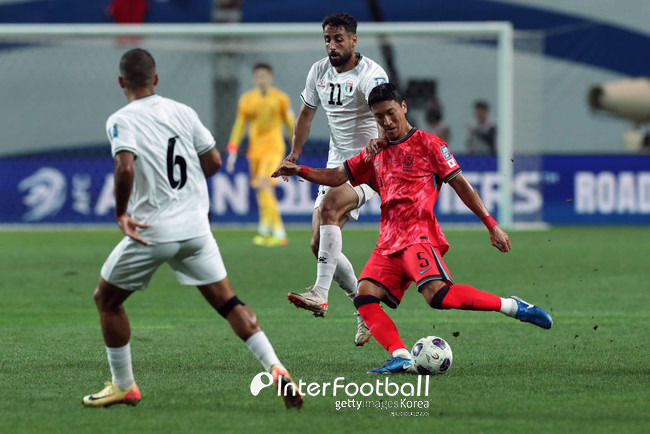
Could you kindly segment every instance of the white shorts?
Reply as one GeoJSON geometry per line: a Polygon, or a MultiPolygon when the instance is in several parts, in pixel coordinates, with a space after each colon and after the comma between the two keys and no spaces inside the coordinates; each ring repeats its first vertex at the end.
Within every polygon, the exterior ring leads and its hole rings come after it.
{"type": "Polygon", "coordinates": [[[168,263],[175,273],[180,284],[193,286],[210,284],[224,279],[227,275],[226,270],[215,239],[211,233],[203,236],[190,239],[185,241],[153,244],[146,246],[136,242],[127,236],[114,248],[101,269],[102,278],[113,285],[126,290],[133,290],[146,289],[155,271],[164,263],[168,263]]]}
{"type": "MultiPolygon", "coordinates": [[[[367,184],[362,184],[358,186],[352,186],[348,180],[347,184],[357,193],[358,199],[357,207],[349,211],[346,215],[353,220],[358,220],[359,216],[359,209],[377,193],[367,184]]],[[[326,194],[330,191],[331,187],[327,186],[321,185],[318,191],[317,197],[314,204],[314,209],[319,208],[326,194]]]]}

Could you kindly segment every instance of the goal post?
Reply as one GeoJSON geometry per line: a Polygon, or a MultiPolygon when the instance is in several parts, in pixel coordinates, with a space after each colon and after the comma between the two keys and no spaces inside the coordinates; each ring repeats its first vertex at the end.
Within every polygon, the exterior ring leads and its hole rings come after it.
{"type": "MultiPolygon", "coordinates": [[[[294,45],[305,39],[311,43],[323,37],[319,23],[275,23],[269,24],[235,23],[231,24],[132,24],[10,24],[0,25],[0,43],[17,43],[42,40],[51,41],[59,39],[78,40],[101,38],[123,38],[136,37],[166,41],[176,41],[195,40],[208,41],[206,51],[223,50],[213,46],[221,41],[223,46],[229,46],[223,52],[232,56],[255,51],[268,54],[270,49],[277,50],[274,55],[276,60],[290,52],[294,45]],[[291,41],[287,47],[268,47],[274,38],[286,38],[282,41],[291,41]]],[[[412,45],[424,37],[456,39],[472,42],[476,38],[478,45],[490,45],[495,57],[494,66],[496,70],[486,72],[495,77],[494,88],[497,127],[498,219],[502,227],[509,228],[513,223],[514,98],[514,38],[512,25],[507,22],[409,22],[374,23],[360,22],[358,30],[360,39],[361,53],[365,51],[373,39],[393,41],[397,38],[404,38],[404,44],[412,45]]],[[[305,58],[300,61],[301,89],[309,66],[318,58],[305,58]]],[[[226,82],[239,74],[239,69],[226,73],[226,82]]],[[[321,44],[312,47],[320,52],[320,58],[325,55],[321,44]]],[[[380,55],[372,53],[371,57],[379,63],[383,63],[380,55]]],[[[477,67],[466,59],[463,68],[477,67]]],[[[230,89],[233,95],[240,93],[241,89],[230,89]]],[[[430,73],[434,77],[437,71],[433,67],[430,73]]],[[[221,62],[222,70],[229,62],[221,62]]],[[[471,87],[471,82],[463,85],[471,87]]],[[[290,62],[287,68],[293,69],[290,62]]],[[[229,65],[234,69],[238,65],[229,65]]]]}

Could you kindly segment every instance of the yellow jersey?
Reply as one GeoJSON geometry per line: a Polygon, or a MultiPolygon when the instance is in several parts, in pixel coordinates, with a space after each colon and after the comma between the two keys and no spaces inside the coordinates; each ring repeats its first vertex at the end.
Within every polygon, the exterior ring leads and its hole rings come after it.
{"type": "Polygon", "coordinates": [[[239,100],[236,120],[231,133],[229,143],[238,146],[243,138],[247,124],[250,124],[247,156],[252,159],[259,158],[267,154],[278,155],[284,155],[286,148],[283,133],[283,125],[286,125],[288,136],[291,137],[294,120],[294,116],[290,107],[289,97],[283,92],[275,88],[271,88],[264,94],[256,88],[244,93],[239,100]]]}

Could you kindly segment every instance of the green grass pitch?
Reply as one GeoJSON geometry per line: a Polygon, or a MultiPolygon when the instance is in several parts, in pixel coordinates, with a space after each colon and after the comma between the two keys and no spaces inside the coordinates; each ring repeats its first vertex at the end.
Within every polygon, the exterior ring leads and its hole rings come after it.
{"type": "MultiPolygon", "coordinates": [[[[432,377],[425,409],[335,409],[345,395],[306,397],[302,411],[286,410],[270,387],[255,397],[248,391],[251,379],[262,367],[194,288],[179,286],[166,265],[157,273],[148,290],[134,295],[125,305],[131,320],[134,372],[144,397],[137,407],[117,406],[107,409],[83,408],[81,396],[100,390],[110,375],[92,296],[101,264],[120,237],[118,230],[41,232],[0,232],[0,433],[41,432],[388,432],[597,432],[650,433],[650,227],[586,228],[573,227],[536,232],[512,231],[513,251],[503,255],[490,246],[486,231],[448,231],[451,248],[445,259],[456,282],[469,284],[502,296],[517,295],[550,311],[555,325],[547,331],[492,312],[433,311],[412,286],[398,310],[387,309],[408,346],[429,333],[444,337],[454,350],[454,363],[448,374],[432,377]],[[418,410],[418,416],[401,413],[418,410]]],[[[351,303],[334,284],[330,298],[330,311],[324,320],[289,305],[285,295],[313,283],[316,264],[308,248],[308,231],[290,231],[290,246],[282,248],[256,248],[251,245],[252,231],[223,229],[215,231],[231,280],[240,298],[255,310],[260,323],[294,378],[323,384],[345,376],[345,383],[376,381],[365,371],[382,363],[389,356],[374,340],[359,349],[352,344],[356,324],[351,303]]],[[[375,244],[376,230],[344,230],[344,250],[359,273],[375,244]]],[[[390,376],[395,383],[415,382],[416,376],[390,376]]],[[[356,396],[358,400],[377,401],[383,398],[356,396]]]]}

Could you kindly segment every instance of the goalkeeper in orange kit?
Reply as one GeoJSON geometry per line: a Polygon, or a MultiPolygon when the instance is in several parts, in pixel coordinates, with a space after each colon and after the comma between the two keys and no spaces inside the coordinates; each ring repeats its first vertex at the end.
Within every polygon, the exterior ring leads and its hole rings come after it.
{"type": "Polygon", "coordinates": [[[239,100],[237,114],[228,145],[228,156],[226,168],[231,174],[234,170],[239,145],[243,138],[247,124],[250,124],[248,136],[248,147],[247,156],[249,163],[251,186],[256,192],[259,214],[258,234],[253,239],[253,244],[261,246],[285,246],[288,241],[280,213],[275,192],[276,179],[269,177],[284,158],[286,147],[282,127],[286,125],[288,137],[292,135],[294,119],[287,94],[273,87],[273,73],[270,65],[261,63],[253,67],[253,80],[255,88],[244,93],[239,100]]]}

